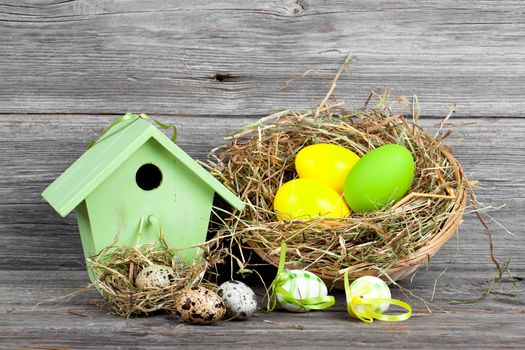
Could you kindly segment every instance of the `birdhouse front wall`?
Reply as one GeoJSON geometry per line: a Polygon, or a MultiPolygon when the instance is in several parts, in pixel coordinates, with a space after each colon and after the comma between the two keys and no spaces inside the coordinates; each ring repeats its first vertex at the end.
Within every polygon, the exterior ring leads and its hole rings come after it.
{"type": "Polygon", "coordinates": [[[205,241],[209,222],[214,191],[154,139],[150,139],[131,156],[85,199],[85,203],[92,239],[83,239],[83,244],[93,244],[92,249],[84,249],[86,253],[93,250],[96,254],[113,243],[119,246],[131,246],[154,242],[159,242],[159,227],[156,222],[162,226],[164,239],[170,248],[182,249],[179,255],[189,261],[196,257],[197,249],[184,249],[205,241]],[[141,222],[142,220],[142,231],[139,236],[141,222]]]}

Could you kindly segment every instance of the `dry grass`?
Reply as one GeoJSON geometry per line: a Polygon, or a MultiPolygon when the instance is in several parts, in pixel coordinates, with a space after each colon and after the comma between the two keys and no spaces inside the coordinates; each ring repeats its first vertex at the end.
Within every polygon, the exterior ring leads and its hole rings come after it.
{"type": "MultiPolygon", "coordinates": [[[[413,118],[409,122],[402,114],[392,112],[392,103],[387,95],[372,95],[365,107],[350,113],[340,109],[339,104],[327,105],[327,97],[316,110],[303,113],[287,110],[264,118],[235,132],[227,138],[229,143],[212,151],[208,166],[212,174],[239,196],[248,205],[244,211],[224,217],[226,225],[222,230],[222,234],[232,234],[240,249],[252,249],[273,266],[278,262],[280,240],[287,242],[287,259],[289,268],[306,268],[340,287],[342,274],[348,269],[351,279],[364,275],[378,275],[387,280],[395,280],[406,276],[428,260],[454,233],[461,220],[466,203],[467,181],[459,165],[442,141],[449,134],[440,132],[433,137],[418,125],[416,109],[403,98],[399,103],[409,106],[413,118]],[[294,166],[295,155],[305,146],[318,143],[330,143],[340,145],[362,156],[367,152],[382,145],[396,143],[407,147],[413,155],[415,162],[415,176],[410,190],[404,198],[377,211],[366,213],[354,213],[342,220],[320,219],[309,221],[278,221],[273,210],[274,195],[282,184],[297,177],[294,166]],[[377,103],[374,107],[367,107],[375,98],[377,103]]],[[[239,260],[245,262],[243,253],[239,260]]]]}
{"type": "Polygon", "coordinates": [[[221,262],[225,252],[218,249],[209,249],[216,244],[202,244],[202,251],[206,253],[191,265],[185,264],[182,260],[178,259],[175,251],[169,249],[161,238],[161,245],[146,245],[138,247],[124,247],[110,246],[89,260],[89,265],[96,279],[95,287],[100,291],[104,299],[105,306],[111,309],[120,316],[127,317],[131,315],[149,314],[153,312],[161,310],[175,313],[176,293],[184,288],[196,285],[211,284],[205,280],[205,274],[210,268],[221,262]],[[134,282],[137,275],[143,268],[152,264],[158,264],[172,267],[175,273],[176,278],[172,285],[166,288],[150,288],[146,290],[142,290],[136,287],[134,282]]]}

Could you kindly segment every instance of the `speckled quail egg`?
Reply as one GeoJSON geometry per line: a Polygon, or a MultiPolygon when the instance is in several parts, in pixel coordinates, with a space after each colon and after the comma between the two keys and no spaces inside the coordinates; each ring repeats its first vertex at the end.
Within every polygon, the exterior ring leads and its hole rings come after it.
{"type": "Polygon", "coordinates": [[[243,319],[252,315],[257,310],[257,300],[255,294],[252,289],[240,281],[233,280],[222,283],[217,292],[217,293],[223,300],[226,307],[226,317],[233,317],[243,319]]]}
{"type": "Polygon", "coordinates": [[[226,308],[222,299],[214,292],[203,287],[197,286],[182,291],[178,294],[175,305],[176,310],[180,315],[183,321],[192,324],[201,324],[205,325],[212,324],[221,319],[225,314],[226,308]]]}
{"type": "Polygon", "coordinates": [[[168,287],[173,283],[176,278],[176,274],[172,268],[168,266],[154,264],[146,267],[141,270],[136,277],[135,284],[139,289],[158,288],[164,288],[168,287]]]}

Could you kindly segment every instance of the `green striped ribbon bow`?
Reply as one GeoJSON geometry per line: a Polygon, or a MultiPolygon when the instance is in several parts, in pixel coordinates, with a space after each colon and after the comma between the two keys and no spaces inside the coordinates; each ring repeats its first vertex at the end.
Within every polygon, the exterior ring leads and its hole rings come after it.
{"type": "Polygon", "coordinates": [[[301,309],[307,310],[321,310],[326,309],[334,305],[335,301],[334,296],[321,296],[310,298],[296,299],[288,290],[283,287],[287,282],[290,282],[291,290],[295,287],[295,276],[284,268],[286,257],[286,243],[283,239],[281,243],[280,257],[277,274],[269,289],[269,296],[270,311],[274,311],[277,301],[277,293],[282,298],[284,302],[291,304],[301,309]]]}

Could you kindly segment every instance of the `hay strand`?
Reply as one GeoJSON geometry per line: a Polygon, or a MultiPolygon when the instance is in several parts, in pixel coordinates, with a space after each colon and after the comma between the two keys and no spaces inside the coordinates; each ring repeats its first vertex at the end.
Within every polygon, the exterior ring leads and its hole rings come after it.
{"type": "MultiPolygon", "coordinates": [[[[328,105],[326,96],[316,110],[304,113],[288,110],[271,115],[241,129],[225,138],[229,143],[212,151],[208,166],[212,174],[239,196],[248,205],[243,212],[225,219],[226,227],[223,231],[233,235],[241,249],[251,249],[272,265],[277,265],[279,242],[284,239],[288,246],[287,257],[290,267],[307,269],[340,287],[342,274],[348,270],[352,279],[365,275],[377,275],[387,280],[398,280],[410,274],[420,266],[428,263],[429,259],[456,231],[466,206],[467,180],[460,166],[443,142],[443,137],[438,140],[429,134],[415,122],[419,112],[416,107],[409,106],[414,122],[409,122],[401,113],[393,113],[389,95],[375,95],[377,102],[372,109],[365,108],[349,113],[339,109],[340,104],[328,105]],[[281,185],[297,177],[294,167],[294,156],[305,146],[318,143],[328,143],[340,145],[362,156],[369,151],[386,144],[395,143],[403,145],[411,151],[415,160],[415,175],[411,188],[404,198],[375,212],[355,213],[344,219],[316,219],[309,221],[278,221],[273,210],[274,195],[281,185]]],[[[346,65],[346,60],[337,75],[327,96],[331,96],[336,81],[346,65]]],[[[409,104],[405,98],[402,103],[409,104]]]]}
{"type": "Polygon", "coordinates": [[[128,317],[132,315],[149,314],[161,310],[175,313],[176,293],[182,289],[194,285],[210,283],[203,280],[205,272],[210,268],[222,261],[224,254],[220,249],[211,250],[209,241],[201,246],[207,254],[190,265],[179,258],[175,250],[169,249],[161,238],[161,245],[149,244],[131,247],[108,246],[97,255],[89,259],[88,265],[96,279],[95,287],[99,290],[104,298],[104,306],[110,308],[117,314],[124,317],[128,317]],[[135,285],[135,280],[139,272],[144,268],[154,264],[168,266],[172,268],[175,273],[175,277],[170,286],[165,288],[153,287],[142,290],[135,285]]]}

